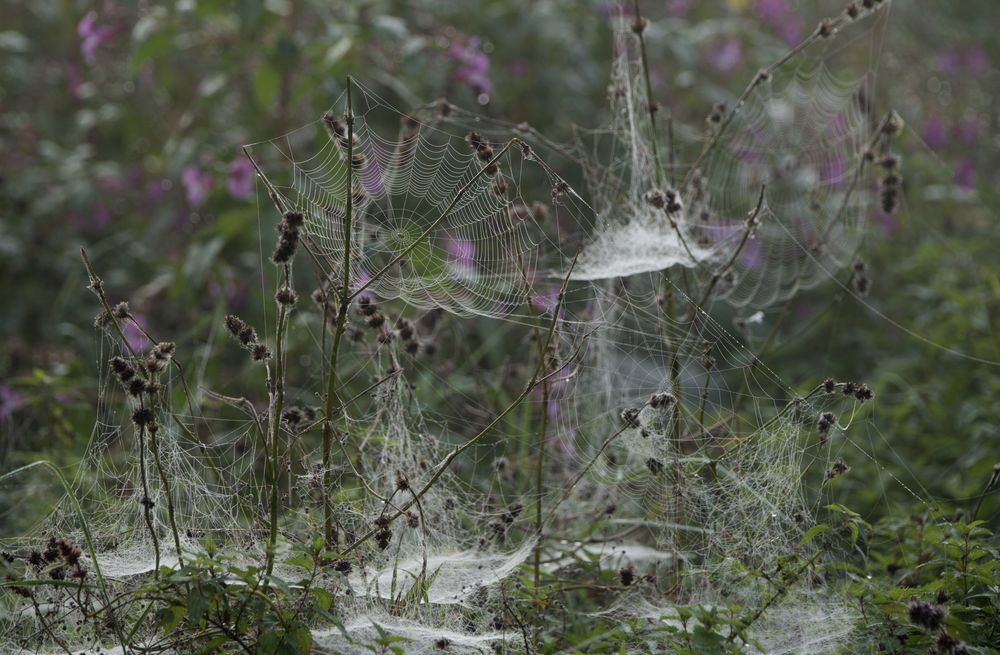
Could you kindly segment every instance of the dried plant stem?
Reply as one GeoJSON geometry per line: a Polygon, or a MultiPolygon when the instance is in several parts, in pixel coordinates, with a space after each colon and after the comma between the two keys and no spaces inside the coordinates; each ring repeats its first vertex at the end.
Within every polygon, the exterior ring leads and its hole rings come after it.
{"type": "Polygon", "coordinates": [[[140,426],[138,432],[139,454],[139,461],[140,481],[143,495],[140,502],[143,507],[143,515],[152,540],[154,552],[154,578],[159,578],[160,556],[159,542],[152,516],[152,501],[149,495],[149,491],[145,461],[145,428],[140,426]]]}
{"type": "Polygon", "coordinates": [[[163,486],[166,499],[168,519],[174,541],[177,556],[179,564],[183,565],[182,548],[175,516],[175,510],[172,495],[171,485],[161,461],[156,431],[150,430],[150,449],[153,455],[154,462],[158,475],[163,486]]]}
{"type": "Polygon", "coordinates": [[[329,496],[332,480],[331,457],[334,437],[333,426],[335,407],[347,405],[339,401],[337,390],[340,345],[345,331],[350,302],[353,297],[350,292],[351,239],[353,230],[353,202],[354,168],[353,164],[354,126],[354,116],[352,102],[352,78],[347,77],[347,104],[345,121],[347,126],[347,151],[348,181],[345,200],[344,241],[344,249],[339,306],[327,373],[327,386],[325,399],[323,431],[323,480],[324,538],[328,549],[333,547],[334,531],[333,509],[330,503],[329,496]]]}
{"type": "MultiPolygon", "coordinates": [[[[264,445],[268,453],[268,462],[270,491],[269,510],[269,537],[266,555],[264,589],[268,586],[273,570],[277,543],[279,504],[279,479],[280,475],[279,452],[281,421],[284,402],[285,370],[285,359],[284,344],[289,312],[287,305],[277,302],[278,312],[275,347],[275,371],[269,385],[270,397],[268,443],[264,445]]],[[[286,286],[290,284],[290,271],[287,263],[284,267],[283,282],[286,286]]]]}
{"type": "MultiPolygon", "coordinates": [[[[548,427],[548,408],[550,400],[550,382],[546,379],[542,384],[542,401],[541,408],[542,414],[538,434],[538,450],[535,487],[536,493],[536,505],[535,532],[537,541],[534,551],[533,573],[534,587],[535,594],[537,595],[540,582],[540,566],[543,543],[542,535],[543,485],[544,460],[546,445],[546,435],[548,427]]],[[[541,357],[545,358],[548,353],[542,353],[541,357]]]]}
{"type": "MultiPolygon", "coordinates": [[[[651,136],[650,141],[656,169],[656,178],[658,186],[662,186],[664,182],[664,172],[659,153],[656,125],[656,117],[657,107],[653,100],[651,80],[643,29],[638,29],[636,33],[639,41],[641,61],[643,72],[646,94],[647,108],[649,116],[651,136]]],[[[642,19],[638,0],[634,0],[634,9],[637,25],[641,24],[642,19]]]]}
{"type": "Polygon", "coordinates": [[[718,271],[712,275],[709,283],[699,302],[695,306],[695,311],[701,310],[704,313],[704,306],[708,301],[718,282],[733,266],[745,247],[752,235],[764,203],[766,185],[762,183],[757,203],[747,220],[746,227],[740,242],[727,263],[718,271]]]}

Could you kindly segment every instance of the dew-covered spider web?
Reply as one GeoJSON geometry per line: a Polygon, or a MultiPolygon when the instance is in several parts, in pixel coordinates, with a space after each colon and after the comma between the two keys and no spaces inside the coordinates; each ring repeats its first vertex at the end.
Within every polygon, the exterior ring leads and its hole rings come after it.
{"type": "MultiPolygon", "coordinates": [[[[339,376],[355,402],[337,418],[337,458],[325,471],[317,438],[331,326],[303,297],[292,321],[314,341],[321,355],[295,362],[286,387],[298,418],[286,420],[281,435],[283,524],[316,532],[328,501],[336,518],[336,549],[351,566],[310,579],[333,595],[344,628],[318,627],[312,637],[319,652],[364,653],[384,631],[404,637],[405,652],[489,652],[496,643],[516,651],[527,637],[509,618],[509,594],[529,576],[539,542],[545,578],[572,578],[584,558],[618,570],[631,566],[655,584],[628,590],[597,615],[674,621],[673,603],[763,605],[774,591],[752,571],[769,572],[792,555],[800,562],[823,561],[817,545],[802,544],[847,451],[869,451],[848,437],[852,418],[863,413],[863,391],[818,379],[789,383],[754,354],[742,337],[707,312],[715,299],[759,311],[838,274],[855,256],[867,228],[875,191],[863,163],[879,124],[867,105],[878,57],[851,58],[860,42],[867,53],[875,17],[865,16],[770,72],[725,126],[676,127],[678,164],[653,151],[647,98],[635,36],[624,17],[616,22],[609,126],[578,131],[570,144],[552,142],[527,125],[507,125],[440,101],[403,113],[358,81],[313,123],[245,149],[260,172],[260,223],[269,228],[285,210],[304,215],[298,284],[314,284],[320,300],[340,294],[346,258],[351,305],[339,376]],[[395,510],[402,512],[381,538],[360,539],[395,510]],[[509,414],[498,418],[532,378],[536,382],[509,414]],[[712,143],[711,153],[694,169],[698,151],[712,143]],[[544,485],[534,487],[539,460],[544,485]]],[[[166,473],[184,552],[201,552],[209,538],[224,552],[249,564],[262,561],[267,533],[267,480],[263,465],[267,405],[232,395],[237,379],[206,389],[170,368],[164,393],[193,398],[176,403],[158,435],[158,464],[137,449],[129,418],[133,410],[104,363],[125,350],[102,345],[99,419],[73,489],[84,505],[104,576],[121,590],[150,575],[156,566],[142,499],[149,497],[162,566],[177,566],[159,466],[166,473]]],[[[802,575],[753,627],[765,653],[827,652],[849,637],[855,616],[845,600],[815,587],[802,575]]],[[[80,518],[65,502],[16,547],[29,548],[52,535],[80,537],[80,518]]],[[[284,561],[291,540],[282,539],[277,574],[295,582],[309,574],[284,561]]],[[[30,619],[4,615],[2,627],[27,633],[30,619]]],[[[54,618],[72,626],[79,609],[58,604],[54,618]]],[[[95,635],[70,632],[74,644],[92,648],[95,635]]]]}

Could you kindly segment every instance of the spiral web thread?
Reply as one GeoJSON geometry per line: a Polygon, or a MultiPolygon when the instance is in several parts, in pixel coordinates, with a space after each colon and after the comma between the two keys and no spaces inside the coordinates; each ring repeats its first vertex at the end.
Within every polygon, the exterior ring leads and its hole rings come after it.
{"type": "MultiPolygon", "coordinates": [[[[627,90],[613,101],[613,125],[592,149],[553,145],[525,126],[507,127],[438,102],[404,117],[361,85],[354,104],[359,187],[352,237],[352,285],[359,289],[432,226],[426,238],[366,289],[374,298],[424,313],[415,323],[425,338],[448,333],[437,312],[489,318],[528,353],[534,348],[523,325],[538,314],[550,319],[558,283],[574,253],[581,252],[557,325],[549,403],[534,394],[527,401],[533,416],[548,413],[545,533],[557,555],[545,564],[546,573],[570,572],[581,553],[599,557],[606,566],[634,565],[658,577],[683,563],[690,576],[676,601],[714,603],[735,586],[746,602],[759,602],[768,591],[739,584],[742,567],[766,569],[797,546],[824,491],[805,487],[802,471],[824,472],[845,443],[838,432],[819,440],[814,423],[821,410],[849,417],[856,409],[853,399],[834,393],[788,408],[796,394],[725,329],[697,307],[671,318],[662,308],[665,291],[689,308],[697,301],[663,280],[660,270],[677,265],[698,273],[730,258],[735,246],[729,227],[744,219],[762,181],[770,184],[764,226],[755,237],[764,253],[758,278],[749,259],[740,259],[735,283],[723,290],[734,304],[765,305],[819,280],[768,221],[795,226],[803,208],[797,193],[810,188],[827,216],[841,204],[849,210],[828,233],[839,245],[821,256],[830,270],[847,260],[863,226],[864,201],[847,199],[843,185],[867,136],[867,119],[855,106],[856,85],[838,83],[820,68],[783,86],[776,80],[744,110],[705,169],[707,221],[690,201],[674,229],[644,201],[655,177],[647,140],[639,128],[645,100],[626,26],[619,24],[615,84],[627,90]],[[475,128],[498,150],[514,135],[532,147],[513,146],[500,159],[496,176],[479,175],[483,163],[464,138],[475,128]],[[843,160],[843,173],[787,183],[773,177],[783,149],[792,152],[795,165],[818,168],[843,160]],[[538,153],[579,163],[591,187],[589,205],[538,153]],[[572,535],[579,518],[604,514],[620,536],[596,543],[572,535]],[[673,402],[653,408],[651,396],[667,393],[673,402]],[[752,417],[737,419],[732,411],[751,403],[752,417]],[[809,120],[822,116],[836,126],[832,132],[809,120]],[[400,124],[396,139],[380,135],[400,124]],[[625,430],[622,415],[636,410],[625,430]]],[[[456,463],[466,475],[445,474],[421,501],[419,528],[399,531],[386,551],[367,550],[349,580],[354,593],[347,597],[342,583],[328,579],[353,644],[337,630],[316,630],[316,647],[331,652],[363,652],[377,624],[408,639],[406,652],[431,652],[434,641],[447,637],[456,652],[484,652],[493,641],[517,642],[518,633],[491,627],[505,590],[499,583],[519,570],[535,546],[530,514],[535,492],[515,492],[501,460],[526,446],[537,457],[532,431],[506,424],[456,463]],[[387,616],[384,600],[404,594],[423,571],[434,576],[426,603],[409,606],[402,616],[387,616]],[[516,504],[527,510],[505,519],[516,504]]],[[[405,471],[413,488],[421,488],[449,448],[476,433],[474,415],[493,413],[446,372],[407,358],[397,341],[349,345],[350,382],[375,377],[402,363],[409,370],[352,412],[348,432],[354,435],[367,486],[382,496],[393,494],[396,470],[405,471]],[[435,410],[425,409],[407,380],[438,393],[435,410]]],[[[186,547],[196,551],[208,535],[248,562],[261,558],[265,507],[258,438],[252,420],[237,413],[216,420],[181,413],[177,420],[208,423],[208,447],[193,443],[175,426],[165,425],[159,438],[186,547]]],[[[142,516],[138,466],[120,393],[105,377],[99,421],[79,479],[98,481],[76,493],[89,502],[104,574],[121,586],[152,568],[151,546],[142,516]]],[[[312,253],[331,286],[340,276],[349,169],[343,148],[316,123],[248,149],[285,207],[303,211],[312,253]]],[[[795,652],[795,637],[822,615],[828,628],[809,652],[820,652],[850,632],[852,615],[841,600],[803,587],[775,606],[755,630],[770,652],[795,652]]],[[[309,523],[323,477],[317,452],[285,441],[293,479],[283,498],[292,514],[309,523]]],[[[605,612],[670,621],[673,612],[650,590],[635,589],[605,612]]],[[[386,505],[372,496],[363,505],[337,504],[338,523],[349,537],[363,532],[386,505]]],[[[172,562],[162,491],[155,474],[148,475],[165,565],[172,562]]],[[[62,507],[28,541],[50,534],[78,534],[77,518],[62,507]]],[[[341,465],[334,470],[337,484],[353,475],[341,465]]],[[[344,115],[343,98],[333,112],[344,115]]]]}

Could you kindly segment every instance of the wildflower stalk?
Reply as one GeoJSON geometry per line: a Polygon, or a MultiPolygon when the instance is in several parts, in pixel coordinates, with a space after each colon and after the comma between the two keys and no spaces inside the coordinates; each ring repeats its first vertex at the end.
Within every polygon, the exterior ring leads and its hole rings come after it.
{"type": "Polygon", "coordinates": [[[347,104],[345,121],[347,126],[347,152],[348,180],[346,192],[344,230],[344,249],[339,307],[328,367],[323,430],[323,494],[324,516],[324,539],[328,548],[332,547],[334,534],[332,507],[329,500],[329,492],[332,482],[331,458],[333,441],[333,414],[336,406],[344,404],[339,402],[337,390],[338,382],[337,374],[340,346],[345,331],[349,305],[352,298],[350,287],[351,240],[353,229],[353,187],[354,181],[353,150],[354,116],[352,102],[352,77],[347,77],[347,104]]]}

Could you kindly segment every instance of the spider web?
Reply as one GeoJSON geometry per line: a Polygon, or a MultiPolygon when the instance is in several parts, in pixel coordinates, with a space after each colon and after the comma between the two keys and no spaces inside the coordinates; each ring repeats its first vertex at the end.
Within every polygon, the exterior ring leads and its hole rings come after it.
{"type": "MultiPolygon", "coordinates": [[[[514,348],[534,352],[527,324],[555,318],[555,375],[526,402],[528,418],[548,417],[543,497],[517,490],[500,461],[534,462],[541,454],[531,427],[506,423],[454,465],[421,500],[417,528],[397,530],[386,550],[366,549],[349,579],[350,596],[339,580],[319,582],[335,592],[348,630],[357,640],[374,639],[373,622],[410,639],[419,653],[440,637],[470,652],[519,635],[491,628],[506,580],[527,560],[536,543],[531,510],[540,500],[551,557],[545,573],[573,572],[572,556],[588,549],[616,565],[636,563],[663,577],[682,566],[688,573],[674,601],[716,603],[740,576],[734,564],[765,569],[798,546],[824,493],[822,478],[841,443],[839,429],[826,441],[817,434],[816,419],[823,410],[849,417],[856,409],[853,399],[837,392],[795,402],[796,392],[700,307],[681,279],[685,269],[698,281],[735,254],[740,228],[765,182],[769,189],[755,254],[735,259],[735,281],[718,289],[734,305],[765,306],[816,282],[851,259],[865,226],[866,194],[850,192],[871,123],[855,99],[863,81],[839,82],[822,57],[796,69],[788,80],[779,71],[742,109],[704,169],[704,196],[689,191],[674,225],[646,197],[661,182],[642,123],[648,103],[636,66],[634,38],[622,21],[617,28],[612,123],[589,144],[554,145],[526,126],[508,126],[438,102],[403,115],[362,85],[355,85],[353,153],[364,158],[351,163],[344,144],[327,136],[323,118],[276,139],[247,146],[280,206],[302,212],[312,261],[329,287],[342,277],[347,199],[353,198],[349,280],[399,316],[423,313],[414,322],[424,338],[447,336],[450,326],[437,313],[489,319],[514,348]],[[388,618],[384,602],[404,595],[421,576],[436,573],[426,604],[388,618]],[[603,517],[617,530],[594,542],[574,530],[582,517],[603,517]],[[554,160],[578,163],[589,188],[590,203],[567,183],[554,160]],[[498,156],[496,174],[484,174],[484,160],[466,138],[474,130],[498,156]],[[558,282],[578,252],[569,289],[556,317],[558,282]],[[800,250],[822,230],[827,246],[804,259],[800,250]]],[[[395,502],[396,471],[404,471],[414,489],[429,482],[450,447],[471,437],[494,408],[470,396],[456,376],[407,358],[397,338],[348,345],[346,385],[359,386],[405,363],[406,373],[381,387],[348,421],[361,477],[344,464],[333,469],[337,486],[359,476],[371,493],[361,502],[335,505],[343,544],[349,543],[395,502]],[[410,385],[436,392],[433,409],[410,385]]],[[[177,421],[202,424],[211,436],[204,447],[177,424],[161,430],[161,453],[185,542],[193,552],[210,535],[249,563],[262,557],[266,505],[256,418],[233,411],[218,419],[180,412],[177,421]]],[[[106,576],[121,583],[152,569],[152,549],[142,512],[138,457],[123,426],[130,412],[107,375],[102,387],[100,419],[75,492],[92,504],[91,530],[102,537],[100,560],[106,576]]],[[[292,465],[283,499],[293,520],[309,525],[324,476],[317,448],[284,439],[284,452],[292,465]]],[[[761,640],[784,652],[788,637],[819,616],[838,617],[821,644],[830,645],[851,629],[840,600],[811,595],[801,610],[779,605],[761,640]]],[[[156,475],[148,475],[164,564],[173,566],[163,492],[156,475]]],[[[362,652],[339,632],[316,631],[317,647],[334,652],[362,652]]],[[[75,533],[78,519],[63,508],[37,532],[75,533]]],[[[622,608],[633,617],[652,602],[638,591],[622,608]]],[[[299,397],[312,397],[323,377],[312,371],[299,397]]],[[[349,109],[343,96],[330,111],[340,122],[349,109]]]]}

